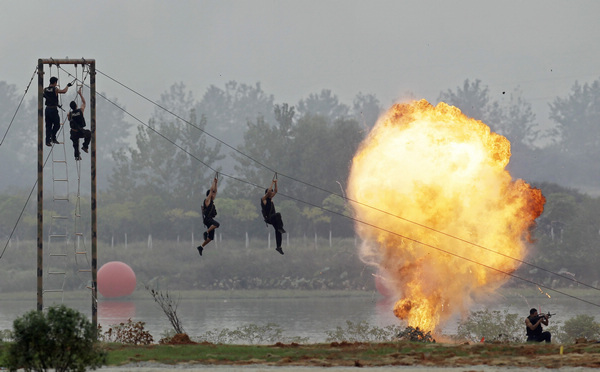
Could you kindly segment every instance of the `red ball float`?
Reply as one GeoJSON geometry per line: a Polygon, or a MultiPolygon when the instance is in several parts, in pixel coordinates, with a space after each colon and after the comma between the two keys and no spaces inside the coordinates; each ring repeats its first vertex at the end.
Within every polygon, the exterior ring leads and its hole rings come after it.
{"type": "Polygon", "coordinates": [[[136,285],[136,277],[134,272],[131,267],[124,263],[119,261],[112,261],[105,264],[98,270],[97,275],[98,290],[105,298],[113,298],[127,296],[134,292],[136,285]]]}

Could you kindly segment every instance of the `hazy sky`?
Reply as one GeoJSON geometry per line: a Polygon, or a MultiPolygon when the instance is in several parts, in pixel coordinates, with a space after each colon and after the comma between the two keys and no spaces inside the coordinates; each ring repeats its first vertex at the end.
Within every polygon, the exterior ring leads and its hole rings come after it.
{"type": "MultiPolygon", "coordinates": [[[[386,107],[409,91],[434,103],[441,91],[454,90],[467,79],[479,79],[489,87],[491,99],[508,99],[501,94],[520,87],[524,98],[532,104],[542,124],[547,120],[547,103],[558,95],[566,96],[575,81],[590,82],[600,78],[600,21],[600,1],[564,1],[556,0],[522,1],[391,1],[385,0],[207,1],[110,0],[96,1],[51,0],[35,1],[22,0],[0,2],[0,80],[16,85],[22,93],[32,75],[39,58],[94,58],[98,69],[154,100],[174,83],[183,81],[199,100],[211,84],[221,88],[230,80],[253,85],[260,81],[265,92],[274,95],[276,102],[294,104],[309,94],[330,88],[343,103],[350,104],[358,92],[375,94],[386,107]]],[[[153,108],[143,106],[136,97],[99,75],[97,81],[99,91],[115,97],[131,111],[145,119],[151,115],[153,108]]]]}

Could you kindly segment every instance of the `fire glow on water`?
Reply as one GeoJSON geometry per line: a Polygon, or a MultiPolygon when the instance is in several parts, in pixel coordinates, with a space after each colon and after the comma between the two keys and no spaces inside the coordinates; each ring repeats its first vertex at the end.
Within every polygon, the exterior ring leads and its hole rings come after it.
{"type": "Polygon", "coordinates": [[[458,108],[441,103],[434,107],[424,100],[394,106],[380,118],[355,155],[349,177],[348,198],[355,201],[353,208],[357,220],[356,229],[363,242],[360,249],[361,258],[366,262],[376,265],[383,282],[398,299],[394,306],[394,314],[410,326],[433,332],[453,314],[467,311],[473,299],[480,295],[493,292],[509,279],[508,273],[514,272],[525,257],[530,228],[543,210],[545,199],[539,189],[533,188],[522,180],[514,180],[506,169],[510,156],[510,143],[505,137],[491,132],[489,127],[480,121],[465,116],[458,108]]]}

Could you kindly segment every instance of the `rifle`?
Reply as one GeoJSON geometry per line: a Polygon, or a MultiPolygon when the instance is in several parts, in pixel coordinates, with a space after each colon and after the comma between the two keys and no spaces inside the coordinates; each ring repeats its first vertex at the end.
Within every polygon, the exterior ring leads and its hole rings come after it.
{"type": "Polygon", "coordinates": [[[532,320],[532,323],[536,323],[539,319],[543,317],[544,318],[548,319],[554,315],[556,315],[556,313],[551,314],[549,311],[548,313],[544,314],[545,313],[539,314],[538,315],[538,316],[532,320]]]}

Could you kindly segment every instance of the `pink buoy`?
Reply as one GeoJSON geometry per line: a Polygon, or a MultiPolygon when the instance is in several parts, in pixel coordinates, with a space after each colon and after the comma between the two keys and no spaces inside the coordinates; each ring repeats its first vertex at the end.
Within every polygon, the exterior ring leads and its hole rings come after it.
{"type": "Polygon", "coordinates": [[[109,298],[123,297],[132,294],[136,286],[136,277],[134,272],[131,267],[124,263],[119,261],[112,261],[105,264],[98,270],[97,275],[98,290],[104,297],[109,298]]]}

